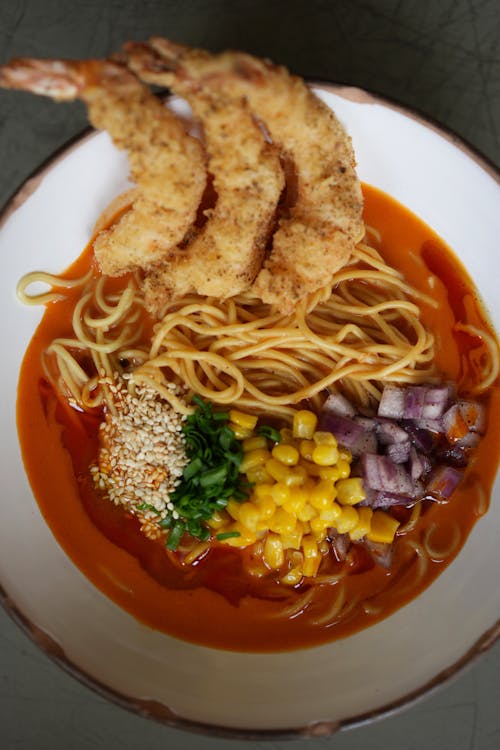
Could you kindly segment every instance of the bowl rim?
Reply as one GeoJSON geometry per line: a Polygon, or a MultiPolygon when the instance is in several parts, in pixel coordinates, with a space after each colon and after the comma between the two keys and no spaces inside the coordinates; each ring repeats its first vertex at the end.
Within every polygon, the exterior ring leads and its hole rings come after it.
{"type": "MultiPolygon", "coordinates": [[[[457,660],[419,687],[395,700],[366,712],[335,721],[324,720],[286,729],[267,729],[239,728],[196,721],[179,716],[165,705],[158,702],[135,698],[107,686],[101,681],[73,663],[59,644],[22,613],[0,582],[0,604],[14,622],[54,663],[95,693],[126,710],[169,727],[207,736],[244,740],[267,740],[305,739],[330,736],[340,731],[357,728],[388,717],[408,708],[458,677],[470,667],[500,639],[500,619],[483,633],[473,645],[457,660]]],[[[411,106],[404,105],[386,96],[354,86],[309,78],[306,83],[318,91],[324,91],[361,104],[378,104],[411,119],[440,136],[464,153],[500,185],[500,168],[490,159],[451,128],[411,106]]],[[[0,231],[9,218],[34,192],[48,173],[72,152],[98,133],[94,128],[88,127],[65,142],[36,167],[11,194],[0,209],[0,231]]],[[[167,93],[161,95],[166,101],[171,95],[167,93]]]]}

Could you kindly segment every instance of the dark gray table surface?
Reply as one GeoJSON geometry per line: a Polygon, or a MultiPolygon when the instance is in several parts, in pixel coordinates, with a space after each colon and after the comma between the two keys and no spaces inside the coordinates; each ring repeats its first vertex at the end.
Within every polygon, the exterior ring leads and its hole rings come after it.
{"type": "MultiPolygon", "coordinates": [[[[500,165],[500,0],[331,0],[254,0],[70,0],[2,0],[0,7],[0,63],[14,56],[99,57],[115,50],[127,39],[142,39],[154,33],[215,50],[232,46],[280,61],[307,78],[355,85],[381,94],[423,112],[459,134],[496,164],[500,165]]],[[[180,747],[207,749],[244,747],[243,742],[189,735],[139,718],[101,699],[50,662],[0,609],[0,746],[1,750],[116,749],[180,747]]],[[[450,684],[400,714],[369,726],[327,739],[296,742],[296,748],[320,747],[413,750],[498,750],[500,746],[500,643],[450,684]]],[[[0,204],[55,149],[86,126],[85,112],[79,104],[55,107],[52,103],[9,92],[0,92],[0,204]]],[[[282,748],[286,742],[250,743],[255,747],[282,748]]]]}

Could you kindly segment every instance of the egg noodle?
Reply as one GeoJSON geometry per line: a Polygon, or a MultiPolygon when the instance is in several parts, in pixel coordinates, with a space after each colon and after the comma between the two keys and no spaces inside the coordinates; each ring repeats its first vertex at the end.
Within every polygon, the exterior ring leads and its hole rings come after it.
{"type": "Polygon", "coordinates": [[[321,289],[299,305],[291,316],[278,315],[250,293],[222,300],[189,294],[168,304],[155,328],[150,347],[144,340],[141,323],[143,301],[138,277],[131,276],[123,290],[108,292],[106,277],[97,277],[89,273],[76,281],[46,274],[29,273],[18,284],[18,295],[25,304],[43,304],[64,297],[64,290],[80,285],[82,291],[73,313],[73,338],[55,338],[45,353],[45,371],[50,382],[63,397],[71,399],[80,409],[93,409],[103,404],[113,407],[103,379],[132,369],[131,387],[140,383],[152,386],[177,409],[186,412],[186,408],[165,386],[172,380],[214,403],[282,417],[290,416],[301,401],[309,400],[314,409],[321,405],[327,388],[337,385],[360,407],[378,402],[384,382],[421,383],[435,380],[433,335],[420,323],[418,302],[433,306],[434,300],[410,287],[399,272],[388,266],[375,248],[361,242],[356,248],[351,264],[335,274],[333,285],[321,289]],[[48,283],[53,289],[48,293],[30,294],[28,288],[36,282],[48,283]],[[92,373],[81,362],[92,359],[92,373]]]}

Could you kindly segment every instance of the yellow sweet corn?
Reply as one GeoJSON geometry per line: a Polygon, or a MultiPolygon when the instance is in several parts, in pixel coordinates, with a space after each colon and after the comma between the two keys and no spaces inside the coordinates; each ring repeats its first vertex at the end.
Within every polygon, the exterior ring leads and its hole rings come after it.
{"type": "Polygon", "coordinates": [[[281,535],[287,535],[293,533],[296,525],[296,518],[282,508],[278,507],[273,516],[269,519],[268,524],[269,528],[274,532],[281,535]]]}
{"type": "Polygon", "coordinates": [[[342,507],[335,502],[332,502],[330,506],[321,510],[319,516],[323,521],[327,521],[329,526],[334,526],[337,520],[342,513],[342,507]]]}
{"type": "Polygon", "coordinates": [[[247,438],[242,442],[243,451],[247,452],[263,448],[266,449],[267,447],[267,440],[265,436],[257,436],[259,435],[247,438]]]}
{"type": "Polygon", "coordinates": [[[264,551],[263,556],[266,563],[271,569],[278,569],[284,564],[284,553],[282,541],[277,534],[269,533],[266,538],[264,545],[264,551]]]}
{"type": "Polygon", "coordinates": [[[293,437],[300,438],[311,439],[314,433],[317,423],[317,417],[314,412],[307,410],[300,410],[295,413],[293,419],[293,437]]]}
{"type": "Polygon", "coordinates": [[[352,506],[342,506],[340,515],[339,515],[334,524],[337,530],[340,534],[347,533],[354,529],[358,522],[359,518],[358,511],[352,506]]]}
{"type": "Polygon", "coordinates": [[[255,503],[259,513],[259,519],[262,521],[266,521],[273,516],[277,506],[271,496],[272,495],[268,495],[260,498],[256,496],[255,503]]]}
{"type": "Polygon", "coordinates": [[[276,459],[271,457],[265,464],[265,469],[272,477],[276,482],[282,482],[286,483],[290,475],[292,470],[276,459]]]}
{"type": "Polygon", "coordinates": [[[303,535],[303,529],[302,524],[298,521],[295,525],[294,529],[289,533],[281,533],[281,538],[283,545],[283,549],[293,549],[297,550],[301,548],[300,547],[303,535]]]}
{"type": "Polygon", "coordinates": [[[323,467],[326,466],[331,466],[337,463],[338,459],[338,450],[336,445],[329,443],[321,443],[316,445],[313,451],[312,456],[313,463],[323,467]]]}
{"type": "Polygon", "coordinates": [[[238,502],[231,498],[226,505],[226,510],[229,515],[235,520],[239,519],[240,510],[242,504],[238,502]]]}
{"type": "Polygon", "coordinates": [[[335,483],[339,478],[339,473],[338,469],[336,465],[332,466],[320,467],[315,466],[319,477],[325,480],[329,480],[335,483]]]}
{"type": "Polygon", "coordinates": [[[298,519],[303,522],[308,522],[317,515],[317,511],[310,503],[306,503],[300,510],[297,514],[298,519]]]}
{"type": "Polygon", "coordinates": [[[273,479],[270,475],[265,468],[265,465],[260,465],[247,470],[246,475],[249,482],[256,485],[265,484],[273,481],[273,479]]]}
{"type": "Polygon", "coordinates": [[[339,459],[343,460],[350,464],[352,462],[353,458],[353,457],[350,451],[346,448],[342,446],[339,446],[339,459]]]}
{"type": "Polygon", "coordinates": [[[359,477],[353,477],[339,480],[336,485],[337,495],[338,502],[343,505],[355,505],[366,498],[366,493],[363,486],[362,479],[359,477]]]}
{"type": "Polygon", "coordinates": [[[248,470],[260,466],[264,466],[267,460],[270,458],[270,454],[268,450],[264,448],[260,448],[248,452],[244,454],[239,469],[240,473],[247,473],[248,470]]]}
{"type": "Polygon", "coordinates": [[[303,536],[302,544],[302,548],[304,556],[303,571],[304,575],[308,577],[315,576],[319,567],[321,560],[321,555],[320,555],[316,540],[311,535],[303,536]]]}
{"type": "Polygon", "coordinates": [[[245,429],[252,431],[255,429],[257,422],[257,416],[249,414],[233,409],[229,410],[229,416],[230,422],[239,426],[245,429]]]}
{"type": "Polygon", "coordinates": [[[290,489],[287,484],[281,482],[277,482],[272,486],[270,491],[270,495],[277,506],[281,506],[289,500],[290,496],[290,489]]]}
{"type": "Polygon", "coordinates": [[[389,514],[380,510],[374,510],[371,522],[371,528],[367,535],[368,539],[374,542],[387,543],[392,543],[396,532],[399,526],[399,522],[389,514]]]}
{"type": "Polygon", "coordinates": [[[219,511],[215,510],[211,517],[207,522],[208,526],[214,530],[218,530],[224,526],[228,521],[228,514],[224,511],[219,511]]]}
{"type": "Polygon", "coordinates": [[[341,459],[339,458],[336,465],[339,475],[339,479],[344,479],[349,477],[351,469],[350,464],[347,460],[341,459]]]}
{"type": "Polygon", "coordinates": [[[280,433],[281,439],[280,444],[285,444],[294,445],[295,441],[294,442],[293,431],[288,428],[281,428],[280,433]]]}
{"type": "Polygon", "coordinates": [[[301,456],[308,461],[312,461],[312,453],[315,446],[316,445],[313,440],[306,439],[302,439],[299,444],[299,451],[301,456]]]}
{"type": "Polygon", "coordinates": [[[296,486],[300,486],[304,484],[308,478],[307,472],[303,466],[298,465],[289,469],[288,475],[285,481],[291,487],[296,486]]]}
{"type": "Polygon", "coordinates": [[[369,534],[371,527],[371,521],[373,513],[372,509],[368,507],[362,507],[358,509],[358,524],[348,533],[352,541],[356,541],[369,534]]]}
{"type": "Polygon", "coordinates": [[[289,497],[283,504],[283,508],[288,512],[296,516],[297,516],[299,512],[304,506],[308,499],[309,495],[308,490],[303,486],[297,486],[299,485],[289,487],[289,497]]]}
{"type": "Polygon", "coordinates": [[[303,576],[302,567],[296,566],[290,569],[281,579],[281,582],[286,585],[293,586],[299,583],[303,576]]]}
{"type": "Polygon", "coordinates": [[[252,436],[253,430],[249,428],[244,427],[236,423],[230,422],[228,425],[231,429],[238,440],[242,440],[248,438],[252,436]]]}
{"type": "Polygon", "coordinates": [[[321,510],[330,506],[335,499],[337,494],[335,486],[332,481],[319,479],[314,488],[310,493],[309,500],[310,504],[316,509],[321,510]]]}
{"type": "Polygon", "coordinates": [[[239,522],[245,527],[252,532],[256,532],[258,524],[260,520],[260,514],[258,506],[252,502],[248,501],[241,504],[239,511],[239,522]]]}
{"type": "Polygon", "coordinates": [[[318,431],[313,433],[313,440],[316,445],[331,445],[337,447],[337,441],[335,437],[331,432],[325,431],[318,431]]]}
{"type": "Polygon", "coordinates": [[[297,465],[299,458],[299,451],[294,446],[280,443],[274,446],[272,450],[272,456],[279,461],[284,464],[288,466],[293,466],[297,465]]]}
{"type": "Polygon", "coordinates": [[[239,522],[236,522],[220,530],[224,532],[235,532],[239,535],[222,540],[222,544],[227,544],[234,547],[241,547],[241,548],[249,546],[255,543],[257,539],[256,534],[247,529],[244,525],[239,522]]]}

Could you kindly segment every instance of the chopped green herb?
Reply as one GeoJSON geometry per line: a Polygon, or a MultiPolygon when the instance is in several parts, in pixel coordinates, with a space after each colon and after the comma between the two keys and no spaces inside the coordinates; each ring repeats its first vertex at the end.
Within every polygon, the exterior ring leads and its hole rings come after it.
{"type": "Polygon", "coordinates": [[[281,441],[281,436],[280,432],[276,429],[270,426],[266,425],[262,425],[257,428],[257,433],[260,435],[265,437],[269,439],[273,442],[278,443],[281,441]]]}
{"type": "Polygon", "coordinates": [[[138,510],[147,510],[152,511],[157,514],[160,512],[152,505],[147,503],[143,503],[135,507],[138,510]]]}
{"type": "Polygon", "coordinates": [[[179,519],[175,523],[171,531],[170,532],[166,542],[166,547],[171,550],[176,550],[183,534],[186,528],[185,523],[179,519]]]}
{"type": "Polygon", "coordinates": [[[192,400],[197,407],[194,413],[187,418],[183,426],[187,454],[189,461],[184,470],[182,480],[171,495],[170,499],[179,515],[183,527],[182,532],[175,532],[178,526],[177,521],[170,533],[167,543],[169,549],[176,549],[184,530],[197,539],[206,540],[211,535],[206,523],[212,516],[215,511],[225,507],[231,497],[241,501],[248,497],[249,485],[239,473],[239,469],[243,456],[242,446],[228,425],[229,415],[224,412],[214,412],[211,405],[195,395],[192,400]]]}

